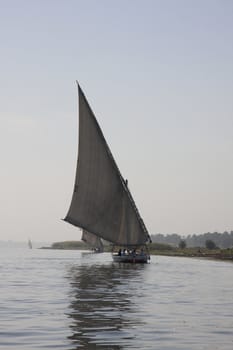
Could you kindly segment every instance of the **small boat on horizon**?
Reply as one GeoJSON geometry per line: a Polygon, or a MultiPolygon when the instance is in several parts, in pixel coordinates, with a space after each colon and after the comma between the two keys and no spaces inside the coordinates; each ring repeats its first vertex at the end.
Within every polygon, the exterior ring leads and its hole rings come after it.
{"type": "Polygon", "coordinates": [[[151,239],[143,220],[139,213],[128,186],[128,181],[123,178],[104,137],[103,133],[89,104],[79,84],[77,83],[78,88],[79,106],[79,137],[78,156],[75,181],[70,207],[64,221],[81,228],[86,235],[91,234],[93,240],[96,237],[111,243],[113,247],[112,254],[114,262],[143,263],[147,263],[150,257],[147,244],[151,239]]]}
{"type": "Polygon", "coordinates": [[[30,239],[28,239],[28,245],[29,249],[32,249],[32,243],[30,239]]]}

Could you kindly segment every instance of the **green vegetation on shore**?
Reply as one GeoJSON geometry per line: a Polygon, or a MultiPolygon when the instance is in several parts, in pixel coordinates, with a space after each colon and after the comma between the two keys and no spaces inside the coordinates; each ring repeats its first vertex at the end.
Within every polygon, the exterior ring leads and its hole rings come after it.
{"type": "MultiPolygon", "coordinates": [[[[150,254],[153,255],[176,256],[187,257],[193,257],[210,258],[226,260],[233,260],[233,248],[219,249],[218,248],[214,249],[209,249],[201,247],[181,248],[174,247],[168,244],[156,243],[151,243],[149,246],[150,254]]],[[[56,242],[51,245],[52,246],[45,249],[53,249],[76,250],[84,250],[88,249],[86,244],[81,241],[65,241],[61,242],[56,242]]],[[[111,252],[111,245],[107,244],[108,245],[104,245],[104,252],[111,252]]]]}
{"type": "Polygon", "coordinates": [[[150,246],[150,254],[153,255],[177,256],[188,257],[195,257],[210,258],[226,260],[233,260],[233,248],[219,249],[218,248],[214,249],[210,249],[202,247],[192,247],[186,248],[188,247],[182,248],[173,247],[169,245],[154,243],[153,242],[150,246]]]}
{"type": "Polygon", "coordinates": [[[205,247],[206,245],[206,241],[213,241],[217,247],[224,249],[224,248],[228,248],[233,247],[233,231],[229,232],[226,231],[222,233],[216,232],[212,232],[214,233],[209,232],[201,234],[197,234],[189,235],[185,236],[185,237],[175,233],[173,234],[167,234],[167,235],[159,233],[160,234],[152,234],[151,237],[152,241],[158,243],[167,244],[178,247],[181,241],[184,241],[186,246],[189,247],[205,247]]]}
{"type": "Polygon", "coordinates": [[[80,241],[63,241],[61,242],[57,242],[53,243],[50,249],[56,249],[73,250],[83,250],[87,249],[87,245],[84,242],[80,241]]]}

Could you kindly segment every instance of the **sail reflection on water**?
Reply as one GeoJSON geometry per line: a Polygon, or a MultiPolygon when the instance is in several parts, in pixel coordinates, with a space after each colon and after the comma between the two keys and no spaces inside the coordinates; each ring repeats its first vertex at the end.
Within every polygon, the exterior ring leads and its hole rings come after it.
{"type": "Polygon", "coordinates": [[[70,305],[70,311],[69,316],[72,320],[70,327],[72,331],[71,339],[76,348],[93,349],[123,349],[133,337],[132,332],[129,331],[132,327],[137,325],[141,322],[133,317],[136,306],[131,300],[133,296],[133,288],[129,288],[130,280],[135,272],[140,279],[140,273],[144,270],[143,265],[134,265],[117,267],[112,264],[107,265],[82,265],[72,267],[69,271],[68,277],[72,286],[71,293],[72,301],[70,305]]]}

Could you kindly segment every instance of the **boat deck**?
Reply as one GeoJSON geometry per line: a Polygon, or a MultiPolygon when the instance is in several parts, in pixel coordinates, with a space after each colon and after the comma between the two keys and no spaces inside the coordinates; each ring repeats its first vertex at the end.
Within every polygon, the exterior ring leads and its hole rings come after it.
{"type": "Polygon", "coordinates": [[[125,263],[148,263],[149,259],[150,261],[150,256],[146,254],[142,255],[133,255],[135,254],[123,255],[114,254],[112,255],[114,262],[125,263]]]}

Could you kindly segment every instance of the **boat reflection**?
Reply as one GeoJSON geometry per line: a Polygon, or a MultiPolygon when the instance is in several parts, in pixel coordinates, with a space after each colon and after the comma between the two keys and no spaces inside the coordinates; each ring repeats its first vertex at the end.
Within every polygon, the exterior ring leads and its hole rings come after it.
{"type": "Polygon", "coordinates": [[[111,264],[99,265],[80,265],[71,267],[68,273],[68,277],[71,285],[71,301],[69,316],[72,320],[70,327],[73,335],[69,337],[75,349],[112,349],[116,350],[125,348],[128,342],[133,339],[132,327],[139,324],[139,319],[133,316],[137,306],[133,302],[133,279],[136,275],[137,282],[145,266],[128,264],[122,266],[111,264]]]}

